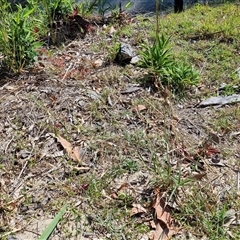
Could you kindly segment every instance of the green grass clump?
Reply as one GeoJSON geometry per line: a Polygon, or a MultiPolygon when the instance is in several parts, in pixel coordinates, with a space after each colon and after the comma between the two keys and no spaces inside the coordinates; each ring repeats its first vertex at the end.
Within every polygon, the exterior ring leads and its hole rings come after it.
{"type": "Polygon", "coordinates": [[[167,87],[174,93],[182,95],[187,88],[192,85],[196,85],[199,80],[199,76],[196,70],[189,64],[185,62],[179,62],[174,59],[173,55],[169,46],[169,42],[170,38],[166,38],[164,34],[160,35],[157,35],[153,45],[150,45],[147,41],[142,45],[143,51],[140,52],[142,58],[139,65],[140,67],[149,69],[150,74],[152,74],[158,81],[159,85],[163,88],[167,87]]]}
{"type": "Polygon", "coordinates": [[[15,73],[22,71],[24,67],[32,64],[36,58],[37,54],[36,49],[41,46],[37,39],[37,35],[34,31],[32,24],[31,15],[33,15],[35,8],[31,8],[27,7],[23,9],[21,5],[17,5],[17,11],[12,12],[10,5],[7,1],[1,1],[0,18],[0,50],[4,57],[4,63],[9,69],[15,73]]]}

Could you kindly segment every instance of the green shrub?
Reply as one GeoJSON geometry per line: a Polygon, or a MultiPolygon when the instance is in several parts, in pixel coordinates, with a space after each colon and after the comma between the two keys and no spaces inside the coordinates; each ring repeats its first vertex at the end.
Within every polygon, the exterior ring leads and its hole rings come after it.
{"type": "Polygon", "coordinates": [[[41,44],[37,40],[37,36],[33,28],[32,23],[30,20],[30,15],[32,15],[35,9],[27,7],[23,9],[21,5],[17,5],[17,10],[13,12],[10,7],[9,3],[6,1],[1,1],[0,18],[0,51],[4,57],[4,63],[9,69],[15,73],[22,71],[24,67],[29,65],[33,63],[37,55],[36,50],[41,44]]]}
{"type": "Polygon", "coordinates": [[[28,6],[32,8],[33,7],[37,8],[34,14],[35,19],[39,19],[35,23],[41,37],[46,40],[46,36],[50,36],[53,37],[55,33],[56,29],[58,29],[62,26],[60,20],[67,20],[69,14],[73,13],[74,0],[28,0],[28,6]]]}
{"type": "Polygon", "coordinates": [[[148,41],[141,45],[143,50],[140,52],[141,58],[139,65],[140,67],[148,69],[150,74],[154,76],[162,88],[167,87],[174,93],[180,95],[184,93],[184,92],[189,86],[197,84],[199,80],[199,76],[197,71],[190,65],[186,63],[180,63],[175,60],[171,52],[171,48],[169,44],[170,38],[167,38],[163,35],[157,34],[156,38],[153,44],[151,46],[148,41]]]}

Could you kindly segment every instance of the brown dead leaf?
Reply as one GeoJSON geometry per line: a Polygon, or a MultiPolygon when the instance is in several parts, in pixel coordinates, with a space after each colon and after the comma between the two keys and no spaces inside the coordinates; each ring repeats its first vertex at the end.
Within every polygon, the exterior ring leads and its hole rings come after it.
{"type": "Polygon", "coordinates": [[[170,229],[165,226],[161,221],[159,221],[156,226],[156,229],[154,233],[153,240],[168,240],[174,235],[177,233],[174,229],[170,229]]]}
{"type": "Polygon", "coordinates": [[[153,206],[153,207],[155,210],[156,218],[161,221],[168,227],[171,225],[172,219],[170,214],[170,210],[163,198],[160,198],[159,193],[156,197],[155,202],[153,206]]]}
{"type": "Polygon", "coordinates": [[[137,117],[141,118],[140,113],[142,111],[147,109],[146,106],[142,105],[138,105],[134,107],[133,106],[132,111],[134,112],[139,116],[137,117]]]}
{"type": "Polygon", "coordinates": [[[164,99],[166,99],[170,97],[171,95],[171,93],[167,87],[166,86],[163,92],[162,90],[162,95],[164,99]]]}
{"type": "Polygon", "coordinates": [[[133,208],[131,210],[130,215],[131,217],[137,214],[142,213],[147,213],[147,211],[144,207],[139,204],[133,204],[133,208]]]}
{"type": "Polygon", "coordinates": [[[138,105],[132,108],[133,113],[134,112],[137,112],[138,113],[142,111],[147,109],[146,106],[142,105],[138,105]]]}
{"type": "Polygon", "coordinates": [[[152,207],[154,208],[155,212],[155,217],[154,222],[155,220],[156,229],[154,235],[154,240],[167,240],[171,238],[172,236],[178,232],[178,229],[172,225],[172,218],[170,213],[170,209],[163,198],[161,196],[159,192],[158,194],[156,194],[152,207]]]}
{"type": "Polygon", "coordinates": [[[113,34],[114,33],[118,31],[112,26],[111,25],[109,32],[109,34],[113,34]]]}
{"type": "Polygon", "coordinates": [[[118,197],[117,193],[113,192],[110,194],[110,198],[115,199],[119,198],[118,197]]]}
{"type": "Polygon", "coordinates": [[[210,157],[216,154],[219,154],[220,152],[221,151],[213,147],[207,143],[204,147],[200,148],[199,149],[197,153],[197,156],[203,156],[210,157]]]}
{"type": "Polygon", "coordinates": [[[198,180],[202,180],[202,178],[206,176],[206,173],[200,173],[202,174],[196,173],[192,175],[191,178],[194,179],[198,180]]]}
{"type": "Polygon", "coordinates": [[[129,189],[131,187],[129,183],[126,182],[124,183],[118,188],[117,192],[120,192],[118,191],[129,189]]]}
{"type": "Polygon", "coordinates": [[[59,135],[57,136],[56,137],[59,142],[60,142],[63,147],[67,152],[69,157],[73,160],[79,162],[77,163],[81,163],[81,159],[79,149],[79,147],[75,146],[73,148],[72,144],[65,139],[59,135]]]}
{"type": "Polygon", "coordinates": [[[19,197],[11,201],[4,205],[5,204],[1,204],[0,208],[5,209],[8,211],[15,212],[19,211],[18,210],[18,207],[22,201],[22,200],[24,197],[24,195],[20,195],[19,197]]]}

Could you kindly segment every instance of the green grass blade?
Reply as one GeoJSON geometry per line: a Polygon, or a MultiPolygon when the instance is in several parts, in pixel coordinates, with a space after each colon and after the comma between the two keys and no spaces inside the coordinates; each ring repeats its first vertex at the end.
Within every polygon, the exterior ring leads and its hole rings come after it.
{"type": "Polygon", "coordinates": [[[50,236],[54,229],[57,225],[60,220],[64,214],[66,210],[67,206],[67,203],[66,205],[62,207],[62,208],[56,216],[52,221],[47,227],[42,234],[38,240],[47,240],[50,236]]]}

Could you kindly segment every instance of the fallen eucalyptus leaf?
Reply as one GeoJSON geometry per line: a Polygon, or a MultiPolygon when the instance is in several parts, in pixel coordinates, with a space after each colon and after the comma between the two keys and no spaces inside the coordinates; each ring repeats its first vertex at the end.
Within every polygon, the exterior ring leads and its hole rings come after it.
{"type": "Polygon", "coordinates": [[[80,156],[79,147],[75,146],[73,148],[72,144],[65,139],[59,135],[56,137],[63,147],[67,152],[69,157],[73,160],[78,162],[81,163],[81,158],[80,156]]]}

